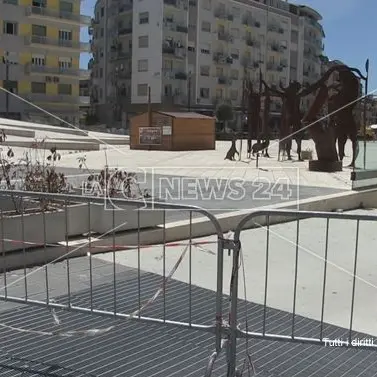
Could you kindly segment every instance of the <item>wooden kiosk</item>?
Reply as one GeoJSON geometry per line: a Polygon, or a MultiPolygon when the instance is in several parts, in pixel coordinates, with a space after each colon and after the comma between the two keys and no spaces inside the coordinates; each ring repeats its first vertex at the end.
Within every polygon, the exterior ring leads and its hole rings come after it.
{"type": "Polygon", "coordinates": [[[130,149],[153,150],[187,151],[188,150],[215,150],[215,118],[191,112],[173,112],[151,111],[136,116],[131,119],[130,132],[130,149]]]}

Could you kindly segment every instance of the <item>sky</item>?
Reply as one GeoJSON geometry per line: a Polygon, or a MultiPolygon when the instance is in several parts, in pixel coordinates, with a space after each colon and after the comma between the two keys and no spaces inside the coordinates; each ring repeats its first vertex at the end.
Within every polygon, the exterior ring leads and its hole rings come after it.
{"type": "MultiPolygon", "coordinates": [[[[377,20],[377,0],[291,0],[290,2],[298,4],[307,5],[313,8],[321,14],[323,18],[322,23],[326,36],[324,40],[325,48],[324,54],[328,56],[331,60],[335,59],[339,60],[348,65],[357,68],[365,75],[365,62],[368,57],[370,61],[369,70],[369,79],[368,92],[376,91],[373,94],[377,95],[377,30],[376,26],[377,20]]],[[[82,3],[82,13],[93,16],[95,0],[84,0],[82,3]]],[[[87,68],[87,63],[90,56],[86,54],[81,56],[81,64],[83,68],[87,68]]],[[[87,42],[89,38],[86,28],[82,30],[82,39],[87,42]]]]}

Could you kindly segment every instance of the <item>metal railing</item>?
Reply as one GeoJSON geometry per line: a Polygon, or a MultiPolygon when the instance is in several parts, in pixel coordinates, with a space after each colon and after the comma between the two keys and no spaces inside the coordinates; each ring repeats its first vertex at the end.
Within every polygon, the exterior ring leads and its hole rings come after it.
{"type": "MultiPolygon", "coordinates": [[[[335,246],[332,241],[333,222],[340,221],[354,224],[354,242],[348,244],[352,252],[347,254],[351,262],[349,293],[349,307],[342,310],[349,314],[348,327],[341,345],[351,346],[355,333],[356,284],[360,256],[361,222],[377,222],[377,216],[334,212],[315,212],[292,210],[258,210],[247,215],[236,225],[233,238],[224,236],[220,223],[213,214],[199,207],[143,200],[101,197],[81,195],[55,194],[4,190],[0,192],[2,207],[0,218],[1,249],[0,258],[0,300],[125,320],[135,320],[215,333],[215,350],[209,361],[205,376],[210,376],[218,355],[225,347],[228,367],[227,377],[237,377],[237,340],[252,338],[323,345],[335,340],[334,332],[326,334],[326,308],[329,302],[327,289],[333,278],[331,268],[337,263],[332,260],[331,252],[335,246]],[[320,297],[317,301],[319,318],[314,327],[319,334],[315,335],[313,329],[299,330],[301,306],[298,301],[300,289],[299,279],[301,271],[300,262],[304,251],[309,253],[302,238],[306,221],[323,220],[323,254],[314,256],[322,263],[317,269],[322,278],[313,280],[320,297]],[[212,226],[214,236],[208,243],[214,244],[216,260],[215,276],[207,276],[215,294],[205,304],[196,297],[194,250],[199,251],[207,241],[194,240],[201,235],[194,219],[199,215],[206,218],[212,226]],[[268,304],[274,279],[277,288],[289,282],[292,295],[283,302],[279,292],[279,299],[288,319],[287,332],[283,334],[269,328],[268,316],[272,309],[268,304]],[[74,273],[75,256],[86,264],[86,293],[79,296],[74,273]],[[59,285],[66,293],[58,295],[51,289],[51,263],[63,265],[66,274],[59,276],[59,285]],[[96,252],[107,256],[106,285],[97,283],[96,252]],[[226,269],[230,267],[229,311],[224,311],[223,289],[226,269]],[[246,287],[258,293],[259,311],[248,310],[246,287]],[[245,276],[245,261],[246,257],[254,268],[253,285],[248,287],[245,276]],[[127,251],[127,276],[117,270],[119,259],[127,251]],[[277,243],[280,259],[274,260],[272,241],[274,237],[281,241],[277,243]],[[173,232],[168,223],[180,220],[180,236],[173,232]],[[288,260],[282,250],[282,240],[292,245],[288,260]],[[254,228],[251,240],[243,241],[243,230],[254,228]],[[259,329],[252,329],[247,323],[257,316],[259,329]],[[239,303],[240,283],[243,287],[245,305],[239,303]],[[168,252],[172,246],[183,248],[178,253],[168,252]],[[173,277],[184,283],[178,287],[172,284],[173,277]],[[244,309],[243,325],[239,325],[240,313],[244,309]],[[231,257],[230,264],[225,258],[226,249],[231,257]],[[280,224],[280,231],[275,230],[272,224],[280,224]],[[21,269],[15,276],[10,272],[15,269],[21,269]],[[225,314],[229,314],[229,322],[224,321],[225,314]],[[284,266],[290,275],[284,276],[284,266]],[[33,284],[28,283],[34,273],[33,284]],[[42,266],[30,270],[31,266],[42,266]],[[203,314],[204,305],[208,310],[203,314]]],[[[49,336],[75,336],[75,331],[55,329],[49,336]]],[[[377,349],[377,344],[361,344],[360,348],[377,349]]],[[[116,324],[96,331],[100,333],[112,330],[116,324]]],[[[310,230],[318,228],[318,224],[309,224],[310,230]]],[[[347,290],[347,286],[338,286],[339,290],[347,290]]],[[[83,334],[92,335],[90,328],[83,334]]],[[[339,262],[342,272],[347,269],[339,262]]]]}
{"type": "Polygon", "coordinates": [[[39,73],[49,75],[47,74],[54,75],[62,75],[78,77],[88,77],[88,79],[90,75],[90,71],[85,69],[66,68],[58,67],[51,67],[43,65],[34,65],[30,63],[28,63],[25,67],[25,72],[28,73],[39,73]]]}
{"type": "Polygon", "coordinates": [[[220,349],[221,341],[221,322],[216,319],[222,318],[222,267],[218,272],[212,283],[217,292],[209,306],[210,309],[201,324],[196,310],[201,306],[193,295],[195,275],[193,270],[192,257],[194,248],[199,246],[193,239],[194,217],[200,215],[209,219],[213,225],[213,230],[218,236],[214,243],[217,247],[217,263],[221,267],[223,258],[223,235],[219,224],[214,215],[199,207],[116,198],[106,198],[78,195],[52,194],[36,192],[4,191],[0,192],[2,204],[0,218],[1,249],[0,258],[0,280],[4,283],[0,290],[0,300],[71,311],[129,320],[138,320],[205,331],[216,334],[216,349],[220,349]],[[185,241],[182,246],[183,250],[180,256],[173,266],[168,258],[169,244],[166,240],[170,237],[168,224],[175,219],[187,219],[185,241]],[[116,270],[117,259],[116,255],[119,250],[131,250],[135,265],[126,280],[134,287],[127,294],[127,305],[119,303],[124,283],[116,270]],[[110,291],[104,296],[102,287],[95,284],[94,253],[112,253],[112,267],[108,282],[110,291]],[[89,291],[83,300],[75,295],[75,279],[70,270],[73,264],[72,258],[81,256],[87,259],[89,291]],[[161,268],[160,276],[155,274],[146,274],[143,270],[145,259],[143,251],[155,239],[152,243],[161,245],[159,260],[161,268]],[[59,284],[66,287],[66,295],[56,297],[50,289],[50,263],[64,263],[67,275],[61,279],[59,284]],[[181,263],[186,265],[185,279],[189,285],[185,288],[171,289],[167,292],[166,287],[181,263]],[[37,276],[44,282],[44,291],[34,292],[29,280],[28,268],[40,265],[37,276]],[[24,270],[22,279],[14,282],[10,270],[19,269],[24,270]],[[178,297],[180,301],[179,310],[171,311],[167,304],[178,297]],[[147,292],[151,284],[156,293],[151,299],[147,292]],[[83,240],[77,243],[77,236],[86,234],[83,240]],[[16,287],[20,291],[16,296],[11,294],[16,287]],[[153,302],[154,309],[148,309],[153,302]]]}
{"type": "Polygon", "coordinates": [[[91,25],[91,17],[86,15],[75,14],[71,12],[67,12],[55,10],[52,10],[46,7],[47,8],[32,6],[26,7],[26,15],[35,15],[47,17],[56,18],[67,21],[79,23],[83,25],[91,25]]]}
{"type": "Polygon", "coordinates": [[[25,43],[28,45],[32,44],[36,44],[47,45],[60,48],[68,48],[82,51],[89,52],[90,50],[90,43],[86,42],[80,42],[69,40],[56,39],[45,37],[47,36],[41,36],[33,35],[29,37],[25,37],[25,43]]]}

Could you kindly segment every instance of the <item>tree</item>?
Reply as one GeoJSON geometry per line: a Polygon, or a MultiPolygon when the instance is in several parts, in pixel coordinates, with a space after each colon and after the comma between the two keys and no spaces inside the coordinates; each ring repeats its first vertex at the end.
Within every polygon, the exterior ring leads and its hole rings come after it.
{"type": "Polygon", "coordinates": [[[231,106],[231,105],[225,103],[220,105],[219,105],[216,111],[216,116],[217,120],[223,124],[224,127],[226,124],[226,122],[234,120],[233,119],[233,110],[231,106]]]}

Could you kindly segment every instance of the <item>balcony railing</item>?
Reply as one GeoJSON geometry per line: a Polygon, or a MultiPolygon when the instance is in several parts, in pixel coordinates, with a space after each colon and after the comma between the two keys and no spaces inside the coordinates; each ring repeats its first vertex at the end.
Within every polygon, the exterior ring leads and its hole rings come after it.
{"type": "Polygon", "coordinates": [[[222,53],[215,53],[213,56],[213,61],[214,61],[219,64],[232,64],[233,62],[233,58],[230,56],[226,54],[222,53]]]}
{"type": "Polygon", "coordinates": [[[30,101],[35,102],[52,103],[56,103],[79,104],[79,98],[78,96],[66,95],[53,95],[37,93],[27,94],[27,99],[30,101]]]}
{"type": "Polygon", "coordinates": [[[233,40],[233,38],[229,33],[225,32],[218,32],[218,39],[224,41],[229,42],[233,40]]]}
{"type": "Polygon", "coordinates": [[[217,18],[223,19],[224,20],[233,21],[234,17],[233,15],[227,12],[223,9],[221,8],[217,8],[214,12],[214,16],[217,18]]]}
{"type": "Polygon", "coordinates": [[[34,44],[39,44],[47,46],[47,45],[60,48],[66,48],[78,50],[88,52],[90,51],[90,43],[84,42],[79,42],[67,40],[55,39],[49,38],[45,36],[39,36],[33,35],[30,37],[26,37],[25,42],[27,45],[34,44]]]}
{"type": "Polygon", "coordinates": [[[164,0],[164,4],[173,6],[178,7],[178,1],[176,0],[164,0]]]}
{"type": "Polygon", "coordinates": [[[110,58],[111,60],[124,59],[130,59],[132,56],[132,52],[130,51],[111,51],[110,54],[110,58]]]}
{"type": "Polygon", "coordinates": [[[230,80],[225,76],[219,76],[217,82],[218,80],[218,84],[222,85],[226,85],[229,84],[230,80]]]}
{"type": "Polygon", "coordinates": [[[125,4],[123,5],[119,5],[119,8],[118,9],[119,13],[122,13],[131,11],[133,8],[133,4],[125,4]]]}
{"type": "Polygon", "coordinates": [[[27,74],[32,73],[39,73],[47,75],[60,75],[76,77],[88,77],[90,76],[90,72],[88,70],[82,69],[67,68],[55,67],[40,66],[29,64],[28,63],[25,67],[25,71],[27,74]]]}
{"type": "Polygon", "coordinates": [[[174,22],[172,18],[166,18],[164,21],[164,28],[171,31],[183,33],[188,33],[188,28],[186,25],[179,23],[174,22]]]}
{"type": "Polygon", "coordinates": [[[187,80],[187,74],[183,71],[179,71],[175,73],[175,79],[180,80],[187,80]]]}
{"type": "Polygon", "coordinates": [[[186,54],[185,47],[165,46],[167,45],[163,44],[162,49],[162,53],[164,54],[173,55],[178,58],[185,58],[186,56],[186,54]]]}
{"type": "Polygon", "coordinates": [[[118,31],[118,35],[125,35],[132,34],[132,26],[131,26],[124,28],[120,28],[118,31]]]}
{"type": "Polygon", "coordinates": [[[32,6],[26,7],[26,12],[27,16],[36,15],[45,17],[56,18],[70,22],[78,23],[84,25],[92,25],[92,20],[90,16],[75,14],[70,12],[66,12],[54,10],[48,8],[32,6]]]}

